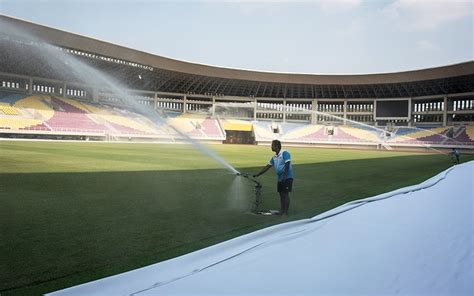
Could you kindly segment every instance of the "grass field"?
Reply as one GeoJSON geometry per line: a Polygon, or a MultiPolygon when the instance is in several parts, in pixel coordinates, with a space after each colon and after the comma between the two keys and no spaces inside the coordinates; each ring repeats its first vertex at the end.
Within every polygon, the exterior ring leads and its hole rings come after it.
{"type": "MultiPolygon", "coordinates": [[[[254,199],[253,186],[248,180],[228,172],[210,158],[197,152],[191,145],[35,142],[0,141],[0,294],[38,294],[56,290],[151,264],[184,254],[270,225],[313,216],[344,203],[420,182],[451,166],[447,155],[395,152],[337,150],[306,148],[288,148],[292,155],[295,179],[291,201],[289,218],[251,215],[249,210],[254,199]]],[[[209,147],[242,172],[256,172],[267,163],[272,154],[269,147],[216,145],[209,147]]],[[[279,209],[274,171],[262,176],[264,208],[279,209]]],[[[472,159],[463,156],[463,162],[472,159]]]]}

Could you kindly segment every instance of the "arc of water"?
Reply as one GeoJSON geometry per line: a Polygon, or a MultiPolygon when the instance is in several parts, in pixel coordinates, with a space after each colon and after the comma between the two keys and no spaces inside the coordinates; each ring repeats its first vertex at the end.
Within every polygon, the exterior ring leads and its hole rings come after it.
{"type": "MultiPolygon", "coordinates": [[[[23,32],[17,28],[4,21],[0,18],[1,29],[9,31],[9,34],[18,36],[23,39],[36,43],[39,49],[36,53],[43,57],[50,67],[59,73],[72,73],[81,80],[92,86],[97,85],[103,88],[107,88],[124,103],[128,106],[145,114],[151,119],[160,124],[168,127],[177,133],[183,139],[197,148],[199,152],[213,159],[222,166],[234,174],[239,172],[215,152],[206,147],[200,142],[190,137],[172,125],[168,124],[167,120],[163,118],[160,114],[153,109],[139,103],[130,95],[122,84],[108,74],[98,70],[59,48],[49,44],[27,32],[23,32]]],[[[1,38],[0,42],[4,42],[1,38]]]]}

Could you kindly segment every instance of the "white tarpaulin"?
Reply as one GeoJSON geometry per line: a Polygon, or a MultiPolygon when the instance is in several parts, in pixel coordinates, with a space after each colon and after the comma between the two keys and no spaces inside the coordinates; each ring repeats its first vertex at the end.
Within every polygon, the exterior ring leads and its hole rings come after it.
{"type": "Polygon", "coordinates": [[[146,267],[52,293],[53,295],[260,295],[371,294],[474,295],[474,243],[473,239],[474,227],[473,178],[474,161],[453,167],[422,183],[373,197],[349,203],[310,219],[281,224],[230,240],[211,247],[146,267]]]}

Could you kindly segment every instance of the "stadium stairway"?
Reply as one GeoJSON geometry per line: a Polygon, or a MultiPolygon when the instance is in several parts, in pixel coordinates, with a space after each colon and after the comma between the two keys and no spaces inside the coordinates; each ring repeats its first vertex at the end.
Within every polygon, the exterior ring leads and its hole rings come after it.
{"type": "Polygon", "coordinates": [[[300,141],[308,142],[319,141],[328,141],[329,139],[328,135],[325,132],[325,126],[321,125],[317,125],[313,126],[313,131],[303,136],[298,139],[300,141]]]}
{"type": "Polygon", "coordinates": [[[258,121],[253,123],[253,128],[255,136],[255,140],[258,142],[267,141],[271,141],[279,138],[279,134],[276,134],[272,132],[271,127],[271,123],[267,122],[260,122],[258,121]]]}
{"type": "Polygon", "coordinates": [[[440,127],[429,129],[418,130],[414,128],[399,128],[397,132],[394,137],[386,142],[397,143],[441,143],[445,138],[441,135],[445,133],[448,128],[444,127],[440,127]]]}
{"type": "Polygon", "coordinates": [[[464,145],[474,145],[474,126],[463,126],[460,130],[460,131],[455,134],[454,139],[456,142],[452,144],[454,144],[458,143],[464,145]]]}
{"type": "MultiPolygon", "coordinates": [[[[210,118],[206,116],[195,114],[182,114],[184,115],[177,116],[173,118],[168,119],[167,124],[171,126],[187,136],[192,138],[204,140],[225,140],[225,136],[219,124],[217,119],[210,118]]],[[[163,127],[165,130],[170,128],[163,127]]]]}
{"type": "Polygon", "coordinates": [[[103,125],[97,123],[90,119],[87,115],[86,111],[69,104],[63,100],[52,97],[51,100],[51,104],[58,110],[55,110],[54,115],[49,119],[45,121],[52,130],[57,131],[83,132],[96,133],[103,133],[107,131],[107,128],[103,125]]]}
{"type": "Polygon", "coordinates": [[[301,124],[299,127],[289,131],[282,137],[282,141],[283,140],[287,142],[296,141],[294,142],[304,141],[308,140],[313,135],[317,134],[324,126],[320,125],[313,125],[301,124]]]}
{"type": "Polygon", "coordinates": [[[137,118],[141,121],[141,119],[138,114],[131,113],[121,109],[108,107],[100,105],[94,105],[86,103],[81,104],[100,122],[109,127],[110,131],[114,133],[121,134],[155,134],[159,131],[150,124],[146,124],[135,119],[137,118]]]}
{"type": "Polygon", "coordinates": [[[340,131],[342,131],[351,136],[354,137],[360,141],[365,142],[373,142],[377,143],[381,141],[377,135],[377,132],[366,130],[368,129],[363,129],[356,127],[346,126],[342,126],[337,129],[340,131]]]}

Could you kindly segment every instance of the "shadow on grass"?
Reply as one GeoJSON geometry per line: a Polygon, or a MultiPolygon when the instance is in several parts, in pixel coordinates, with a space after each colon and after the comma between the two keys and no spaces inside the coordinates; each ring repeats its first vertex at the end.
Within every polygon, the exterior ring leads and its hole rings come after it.
{"type": "MultiPolygon", "coordinates": [[[[290,218],[267,217],[248,214],[254,200],[253,184],[247,180],[219,169],[211,170],[83,173],[0,174],[2,182],[0,217],[1,232],[0,251],[2,262],[0,266],[0,291],[2,295],[15,294],[38,294],[60,289],[144,266],[168,259],[259,229],[283,222],[311,217],[352,200],[363,198],[421,182],[450,166],[448,159],[443,155],[419,155],[294,165],[294,191],[291,195],[290,218]]],[[[264,185],[263,197],[266,208],[279,209],[279,204],[274,173],[269,173],[259,178],[264,185]]],[[[256,172],[259,168],[238,168],[247,172],[256,172]]]]}

